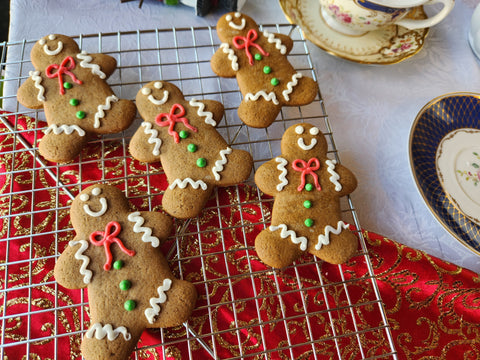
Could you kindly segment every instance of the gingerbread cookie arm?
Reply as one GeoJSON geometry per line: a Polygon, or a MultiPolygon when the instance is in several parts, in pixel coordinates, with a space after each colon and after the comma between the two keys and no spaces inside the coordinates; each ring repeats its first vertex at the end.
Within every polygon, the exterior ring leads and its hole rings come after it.
{"type": "Polygon", "coordinates": [[[238,58],[236,54],[234,49],[227,43],[222,43],[219,48],[211,58],[211,67],[214,72],[219,76],[228,78],[235,77],[237,72],[239,68],[238,62],[238,58]]]}
{"type": "Polygon", "coordinates": [[[78,289],[87,287],[94,275],[90,268],[90,258],[88,255],[89,241],[76,237],[70,241],[66,248],[57,261],[54,268],[54,277],[59,284],[70,289],[78,289]]]}
{"type": "MultiPolygon", "coordinates": [[[[283,55],[288,55],[292,49],[293,47],[293,40],[288,36],[283,34],[277,33],[272,33],[267,30],[263,30],[263,34],[266,38],[268,42],[272,44],[275,50],[280,52],[283,55]]],[[[269,48],[269,52],[270,51],[274,50],[270,47],[269,48]]]]}
{"type": "Polygon", "coordinates": [[[215,127],[221,120],[223,118],[224,110],[223,104],[217,101],[213,100],[202,100],[190,99],[189,104],[204,121],[207,124],[215,127]]]}
{"type": "Polygon", "coordinates": [[[167,239],[171,232],[172,228],[172,222],[169,216],[158,212],[140,211],[130,213],[127,217],[128,221],[132,224],[134,233],[141,234],[141,238],[144,243],[152,244],[152,247],[157,247],[167,239]]]}
{"type": "Polygon", "coordinates": [[[329,175],[329,182],[334,186],[336,195],[339,197],[343,197],[351,193],[356,189],[357,185],[357,180],[354,174],[347,168],[340,164],[336,164],[334,160],[327,160],[326,165],[327,171],[329,175]]]}
{"type": "Polygon", "coordinates": [[[151,163],[160,161],[161,147],[163,143],[159,135],[159,130],[157,125],[148,121],[144,121],[131,139],[129,146],[129,151],[134,158],[142,162],[151,163]]]}
{"type": "Polygon", "coordinates": [[[42,84],[43,80],[41,76],[39,71],[31,71],[30,76],[19,88],[17,92],[17,98],[20,103],[24,106],[31,109],[39,109],[44,106],[45,98],[45,89],[42,84]]]}
{"type": "Polygon", "coordinates": [[[281,157],[277,157],[260,166],[255,173],[255,182],[262,192],[266,194],[271,196],[275,196],[279,192],[288,184],[287,176],[287,171],[286,166],[288,165],[288,161],[281,157]]]}
{"type": "Polygon", "coordinates": [[[102,54],[100,53],[90,54],[83,51],[76,56],[80,67],[91,70],[92,74],[99,76],[102,79],[107,79],[114,71],[116,67],[116,59],[108,55],[102,54]]]}

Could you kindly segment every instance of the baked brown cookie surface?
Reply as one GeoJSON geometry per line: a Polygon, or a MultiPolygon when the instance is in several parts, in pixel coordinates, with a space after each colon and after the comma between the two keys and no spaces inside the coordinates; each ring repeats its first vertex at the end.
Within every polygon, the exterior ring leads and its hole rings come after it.
{"type": "Polygon", "coordinates": [[[346,262],[356,251],[358,244],[357,236],[349,230],[349,225],[341,220],[340,197],[350,194],[357,186],[356,178],[351,171],[327,157],[327,142],[318,128],[304,123],[292,126],[286,130],[281,141],[281,155],[261,165],[255,174],[255,181],[260,190],[275,198],[272,213],[271,225],[257,236],[255,242],[256,250],[261,260],[272,267],[281,268],[290,264],[304,253],[308,252],[330,263],[338,264],[346,262]]]}
{"type": "Polygon", "coordinates": [[[58,259],[54,269],[55,280],[61,285],[70,289],[87,288],[90,310],[90,326],[83,338],[81,348],[82,354],[87,360],[98,359],[128,359],[145,328],[159,328],[176,326],[187,320],[195,305],[197,294],[194,286],[186,281],[176,279],[169,268],[167,261],[158,247],[166,239],[172,230],[172,221],[168,216],[158,212],[131,212],[127,200],[117,187],[105,185],[94,185],[81,192],[74,200],[71,207],[71,219],[76,235],[58,259]]]}
{"type": "Polygon", "coordinates": [[[116,68],[116,61],[113,57],[103,54],[89,54],[80,50],[77,44],[72,38],[58,34],[51,34],[39,40],[33,47],[30,54],[35,70],[30,72],[30,76],[20,87],[17,93],[17,98],[20,103],[28,108],[37,109],[43,108],[48,126],[39,144],[39,153],[48,160],[56,162],[67,162],[75,159],[79,154],[92,135],[114,133],[124,130],[130,126],[136,114],[136,109],[134,103],[128,100],[120,99],[115,95],[106,81],[116,68]]]}
{"type": "Polygon", "coordinates": [[[176,218],[192,218],[200,213],[211,194],[215,186],[230,186],[248,179],[253,165],[253,159],[248,152],[231,148],[217,131],[215,127],[222,117],[224,109],[221,103],[211,100],[186,100],[180,90],[173,84],[162,81],[152,81],[144,86],[135,97],[138,110],[144,121],[134,135],[129,146],[130,152],[135,159],[149,163],[161,160],[169,185],[163,196],[162,204],[165,211],[176,218]]]}
{"type": "Polygon", "coordinates": [[[269,126],[276,118],[283,106],[297,106],[311,103],[315,98],[318,92],[318,86],[314,80],[301,74],[295,70],[287,58],[293,46],[293,40],[286,35],[272,33],[266,30],[260,31],[259,27],[252,18],[242,13],[232,12],[221,17],[217,24],[217,33],[222,43],[211,59],[212,70],[221,77],[236,77],[243,99],[238,109],[239,118],[247,125],[256,128],[264,128],[269,126]]]}

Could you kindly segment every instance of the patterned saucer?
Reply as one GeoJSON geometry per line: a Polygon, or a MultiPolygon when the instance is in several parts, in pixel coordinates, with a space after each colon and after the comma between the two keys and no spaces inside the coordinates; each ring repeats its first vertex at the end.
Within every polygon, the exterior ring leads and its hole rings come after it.
{"type": "MultiPolygon", "coordinates": [[[[281,7],[288,21],[299,26],[302,30],[306,38],[322,49],[331,54],[348,60],[360,63],[385,65],[397,63],[414,55],[422,49],[424,40],[428,33],[428,29],[409,30],[401,26],[392,25],[380,30],[372,31],[360,36],[352,36],[344,35],[330,28],[324,21],[320,13],[320,5],[318,0],[279,0],[281,7]]],[[[426,19],[427,16],[422,7],[416,7],[408,16],[415,19],[426,19]]]]}
{"type": "Polygon", "coordinates": [[[472,93],[455,93],[444,95],[431,101],[420,110],[411,128],[409,144],[409,154],[411,169],[418,188],[425,202],[436,218],[455,238],[472,251],[480,255],[480,225],[471,220],[448,196],[438,175],[436,165],[437,151],[443,139],[458,129],[480,129],[480,94],[472,93]]]}

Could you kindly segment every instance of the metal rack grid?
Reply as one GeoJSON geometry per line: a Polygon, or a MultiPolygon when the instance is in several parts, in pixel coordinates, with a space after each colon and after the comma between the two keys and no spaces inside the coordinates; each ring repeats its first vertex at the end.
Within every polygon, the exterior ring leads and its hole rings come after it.
{"type": "MultiPolygon", "coordinates": [[[[359,230],[359,251],[348,264],[332,266],[308,255],[282,270],[265,267],[257,257],[254,248],[254,237],[269,224],[272,199],[262,194],[255,186],[252,175],[244,185],[217,189],[200,216],[186,221],[175,220],[175,232],[163,248],[175,275],[195,283],[199,296],[197,306],[188,322],[176,328],[145,331],[134,358],[288,359],[358,359],[397,358],[386,315],[365,240],[359,230]]],[[[160,210],[165,178],[160,164],[142,164],[132,159],[128,152],[128,141],[141,122],[139,117],[127,132],[94,139],[77,161],[66,165],[47,163],[37,152],[37,140],[46,125],[43,111],[23,108],[16,100],[16,90],[33,69],[28,53],[36,40],[0,44],[3,84],[2,107],[0,140],[0,254],[0,315],[1,339],[0,358],[79,358],[79,343],[88,326],[88,303],[86,290],[65,290],[55,282],[52,271],[56,258],[74,234],[68,215],[69,203],[80,190],[98,181],[116,185],[122,189],[138,210],[160,210]]],[[[298,122],[310,122],[323,130],[329,144],[329,156],[340,161],[320,91],[312,105],[284,108],[275,122],[267,129],[247,128],[239,119],[235,111],[242,98],[235,80],[218,78],[210,69],[209,60],[220,44],[213,27],[201,27],[97,34],[74,36],[83,51],[106,53],[116,58],[118,67],[108,81],[119,98],[133,99],[143,84],[156,79],[174,82],[187,97],[220,100],[225,106],[225,116],[217,128],[231,147],[248,150],[253,156],[255,170],[264,162],[279,154],[281,137],[286,128],[298,122]]],[[[262,25],[270,31],[287,34],[293,38],[294,46],[289,58],[297,70],[316,79],[305,39],[297,26],[283,25],[262,25]]],[[[343,218],[361,229],[351,198],[342,199],[343,218]]]]}

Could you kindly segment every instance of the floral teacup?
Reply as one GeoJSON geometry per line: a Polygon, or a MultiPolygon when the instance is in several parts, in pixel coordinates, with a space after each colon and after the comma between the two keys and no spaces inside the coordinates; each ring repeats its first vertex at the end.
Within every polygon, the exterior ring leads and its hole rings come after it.
{"type": "Polygon", "coordinates": [[[361,35],[367,32],[377,30],[384,27],[392,25],[400,25],[410,29],[416,29],[430,27],[442,21],[450,12],[454,6],[454,0],[319,0],[321,8],[321,14],[326,23],[333,29],[345,35],[361,35]],[[422,20],[405,18],[412,8],[423,5],[424,4],[442,3],[443,7],[438,13],[427,19],[422,20]]]}

